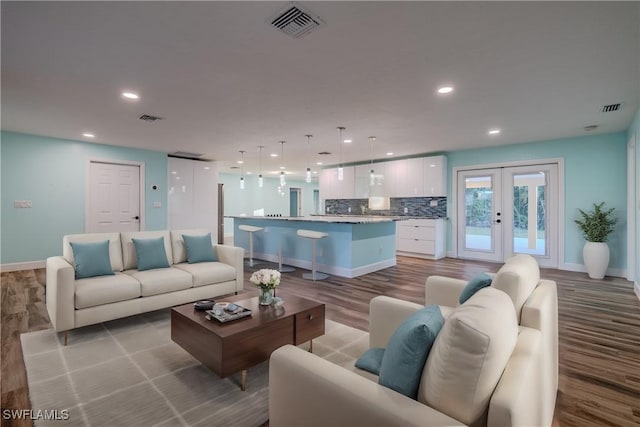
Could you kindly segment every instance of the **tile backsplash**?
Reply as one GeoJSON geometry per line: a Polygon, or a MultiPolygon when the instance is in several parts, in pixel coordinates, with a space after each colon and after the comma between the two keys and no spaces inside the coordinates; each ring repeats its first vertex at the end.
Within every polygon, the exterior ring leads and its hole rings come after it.
{"type": "Polygon", "coordinates": [[[390,198],[390,210],[369,210],[368,205],[368,199],[331,199],[325,200],[325,214],[330,215],[358,215],[401,216],[438,218],[447,216],[447,211],[446,207],[447,197],[407,197],[405,198],[390,198]]]}

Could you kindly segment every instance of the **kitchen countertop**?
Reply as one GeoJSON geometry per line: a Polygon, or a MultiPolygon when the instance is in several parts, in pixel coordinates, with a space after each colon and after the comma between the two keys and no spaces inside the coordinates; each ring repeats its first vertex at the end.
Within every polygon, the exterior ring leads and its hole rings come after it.
{"type": "Polygon", "coordinates": [[[401,218],[407,218],[405,217],[393,217],[371,216],[339,216],[318,215],[314,216],[294,217],[281,216],[277,217],[261,216],[227,216],[231,218],[265,220],[288,221],[319,222],[334,223],[359,224],[382,223],[395,221],[401,218]]]}

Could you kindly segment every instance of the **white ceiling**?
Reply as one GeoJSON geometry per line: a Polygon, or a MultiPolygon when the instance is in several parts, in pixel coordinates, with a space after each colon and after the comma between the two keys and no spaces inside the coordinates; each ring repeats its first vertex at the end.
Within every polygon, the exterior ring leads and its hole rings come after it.
{"type": "Polygon", "coordinates": [[[400,156],[586,135],[585,125],[600,126],[589,134],[627,130],[640,102],[640,2],[580,2],[305,2],[301,4],[325,21],[327,25],[304,37],[294,40],[272,28],[267,21],[288,2],[2,2],[2,129],[81,141],[86,130],[96,133],[95,142],[169,152],[182,151],[204,153],[204,158],[222,161],[224,172],[240,158],[239,150],[246,150],[246,170],[258,171],[258,145],[264,145],[263,171],[276,171],[281,162],[267,155],[280,152],[278,141],[285,140],[284,163],[288,170],[300,176],[309,162],[340,163],[337,126],[346,126],[345,136],[355,141],[343,147],[343,163],[370,160],[369,135],[377,136],[373,156],[382,159],[389,150],[400,156]],[[132,89],[142,96],[138,102],[127,102],[119,96],[123,89],[132,89]],[[603,104],[623,102],[622,112],[601,113],[603,104]],[[444,83],[454,84],[455,92],[447,97],[435,92],[444,83]],[[166,118],[153,124],[136,119],[143,113],[166,118]],[[499,136],[486,135],[492,126],[503,129],[499,136]],[[324,150],[334,153],[328,157],[315,154],[324,150]],[[314,134],[310,146],[303,135],[314,134]]]}

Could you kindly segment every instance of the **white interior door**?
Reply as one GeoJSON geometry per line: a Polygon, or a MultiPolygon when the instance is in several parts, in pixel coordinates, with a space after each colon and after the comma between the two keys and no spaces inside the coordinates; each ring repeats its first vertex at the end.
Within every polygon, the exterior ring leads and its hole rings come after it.
{"type": "Polygon", "coordinates": [[[140,231],[140,166],[136,165],[116,164],[91,161],[89,165],[89,178],[87,199],[88,203],[86,232],[140,231]]]}
{"type": "Polygon", "coordinates": [[[558,204],[559,196],[557,163],[523,166],[463,171],[458,172],[458,253],[461,258],[477,259],[497,262],[501,262],[518,253],[534,255],[541,267],[558,267],[558,232],[558,204]]]}

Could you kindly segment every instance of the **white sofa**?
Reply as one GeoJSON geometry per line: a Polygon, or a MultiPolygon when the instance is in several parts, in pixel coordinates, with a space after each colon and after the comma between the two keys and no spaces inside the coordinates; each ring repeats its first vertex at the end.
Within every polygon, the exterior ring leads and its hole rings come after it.
{"type": "MultiPolygon", "coordinates": [[[[439,305],[446,320],[428,356],[421,378],[417,401],[378,384],[377,376],[351,366],[339,366],[293,346],[285,346],[275,351],[270,358],[270,423],[271,427],[344,425],[359,426],[551,426],[557,388],[557,299],[555,282],[540,279],[536,260],[527,256],[518,256],[509,260],[494,277],[490,288],[480,290],[462,305],[458,305],[458,298],[467,281],[434,276],[428,278],[426,286],[426,303],[439,305]],[[499,347],[483,349],[484,343],[494,343],[499,347]],[[508,353],[506,360],[500,348],[508,353]]],[[[387,346],[389,339],[400,323],[423,306],[402,300],[382,296],[371,299],[369,348],[387,346]]]]}
{"type": "Polygon", "coordinates": [[[217,261],[188,264],[182,235],[207,235],[207,230],[188,230],[99,233],[65,235],[63,241],[63,256],[49,257],[46,262],[46,303],[49,316],[55,330],[59,332],[189,302],[238,292],[243,289],[243,263],[244,249],[236,247],[212,244],[217,261]],[[96,242],[109,240],[109,255],[112,269],[115,274],[75,280],[74,260],[71,242],[96,242]],[[162,268],[138,271],[135,250],[132,239],[145,239],[163,237],[169,268],[162,268]]]}

